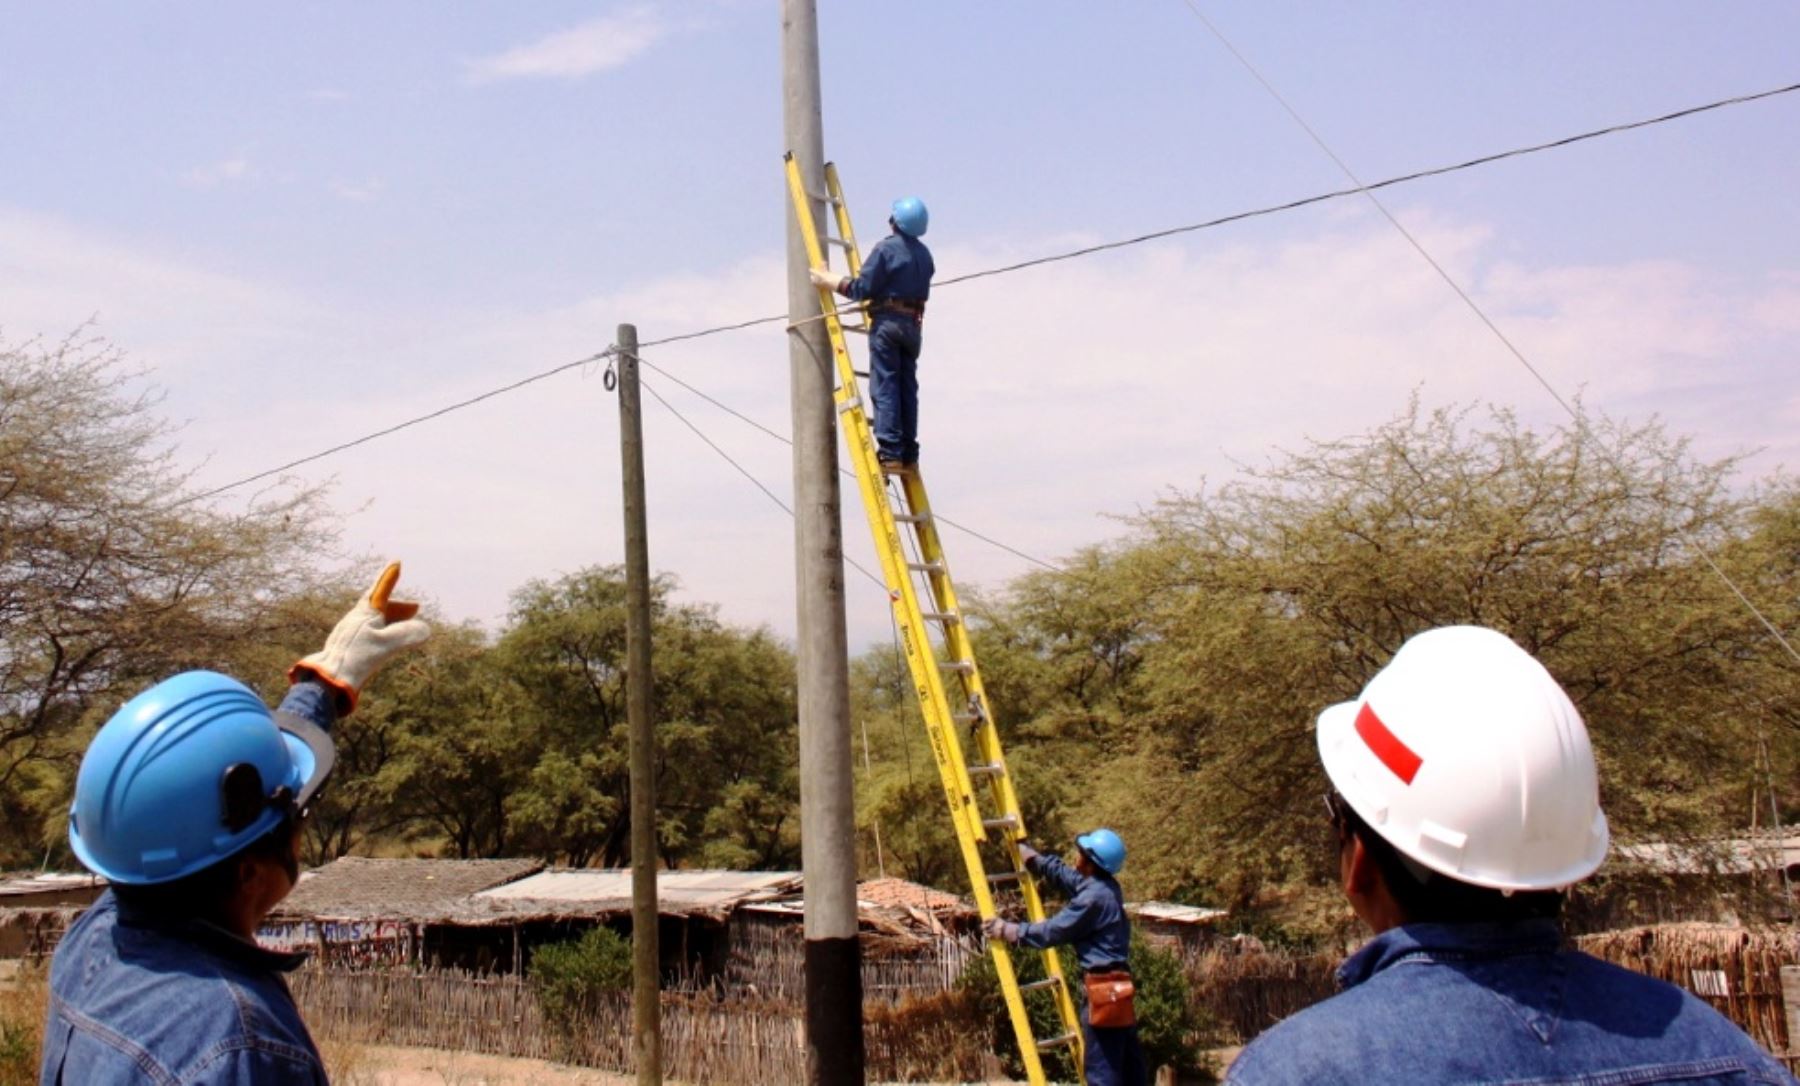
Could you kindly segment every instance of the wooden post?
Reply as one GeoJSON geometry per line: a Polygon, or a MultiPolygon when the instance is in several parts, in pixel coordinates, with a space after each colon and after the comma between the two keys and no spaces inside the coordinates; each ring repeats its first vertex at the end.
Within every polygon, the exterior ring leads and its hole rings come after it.
{"type": "Polygon", "coordinates": [[[1787,1035],[1786,1048],[1788,1053],[1794,1052],[1800,1039],[1800,966],[1780,966],[1780,991],[1787,1035]]]}
{"type": "Polygon", "coordinates": [[[634,971],[634,1056],[638,1086],[661,1086],[659,914],[657,892],[657,847],[654,731],[652,714],[651,607],[637,330],[633,324],[618,325],[616,357],[621,424],[627,602],[627,690],[630,832],[633,899],[632,932],[634,971]]]}

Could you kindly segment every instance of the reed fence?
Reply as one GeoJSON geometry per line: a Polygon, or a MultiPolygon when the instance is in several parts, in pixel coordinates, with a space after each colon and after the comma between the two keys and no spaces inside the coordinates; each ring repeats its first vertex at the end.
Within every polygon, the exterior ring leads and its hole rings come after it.
{"type": "MultiPolygon", "coordinates": [[[[553,1059],[624,1072],[633,1070],[631,1005],[629,992],[599,997],[574,1026],[562,1028],[547,1020],[527,980],[447,971],[416,973],[349,972],[321,969],[294,973],[289,983],[307,1021],[318,1035],[340,1042],[413,1046],[553,1059]]],[[[804,1009],[786,1000],[722,999],[705,992],[671,991],[662,1000],[663,1069],[670,1079],[696,1083],[783,1084],[805,1080],[804,1009]]],[[[927,999],[872,1003],[865,1011],[866,1062],[870,1079],[887,1081],[970,1081],[989,1068],[984,1026],[958,996],[947,994],[927,999]]]]}
{"type": "MultiPolygon", "coordinates": [[[[515,976],[451,972],[353,972],[311,968],[294,974],[290,983],[309,1023],[322,1036],[346,1042],[406,1045],[563,1060],[624,1072],[632,1070],[632,1015],[628,992],[604,997],[572,1028],[547,1021],[528,982],[515,976]]],[[[1666,925],[1580,937],[1576,944],[1590,954],[1686,988],[1718,1009],[1774,1054],[1790,1059],[1780,968],[1800,964],[1800,936],[1792,932],[1666,925]]],[[[665,991],[662,1006],[664,1069],[669,1078],[696,1083],[787,1084],[805,1079],[804,1011],[799,999],[713,987],[665,991]]],[[[865,1043],[869,1078],[888,1082],[982,1080],[993,1068],[988,1023],[955,988],[898,999],[876,993],[865,1006],[865,1043]]],[[[1332,994],[1339,956],[1215,950],[1183,956],[1191,997],[1218,1028],[1213,1044],[1243,1044],[1282,1019],[1332,994]]]]}
{"type": "MultiPolygon", "coordinates": [[[[1791,1051],[1782,998],[1780,967],[1800,964],[1800,935],[1786,929],[1753,930],[1726,926],[1668,924],[1577,937],[1575,946],[1597,957],[1685,988],[1713,1006],[1774,1054],[1785,1056],[1791,1051]]],[[[1334,994],[1339,955],[1217,950],[1183,956],[1191,996],[1221,1028],[1221,1043],[1243,1044],[1284,1018],[1334,994]]]]}
{"type": "Polygon", "coordinates": [[[1676,924],[1602,933],[1577,938],[1578,947],[1596,956],[1688,989],[1736,1023],[1771,1052],[1786,1057],[1792,1050],[1784,1011],[1780,968],[1800,963],[1800,935],[1790,930],[1751,930],[1725,926],[1676,924]]]}

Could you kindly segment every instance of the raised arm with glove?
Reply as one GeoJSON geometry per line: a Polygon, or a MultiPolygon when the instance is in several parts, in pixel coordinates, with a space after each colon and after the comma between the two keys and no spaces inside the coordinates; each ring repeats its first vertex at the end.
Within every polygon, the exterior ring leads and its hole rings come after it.
{"type": "Polygon", "coordinates": [[[414,617],[420,605],[389,598],[402,570],[400,562],[389,563],[366,593],[335,626],[322,649],[299,660],[287,673],[292,684],[312,678],[336,691],[339,717],[354,712],[362,686],[399,650],[424,642],[430,635],[430,626],[414,617]]]}

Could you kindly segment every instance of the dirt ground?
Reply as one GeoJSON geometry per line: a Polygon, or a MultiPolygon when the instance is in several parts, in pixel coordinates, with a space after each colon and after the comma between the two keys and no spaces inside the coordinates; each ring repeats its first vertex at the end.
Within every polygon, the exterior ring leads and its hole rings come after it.
{"type": "MultiPolygon", "coordinates": [[[[322,1048],[334,1086],[559,1086],[634,1086],[636,1078],[544,1061],[429,1049],[371,1045],[338,1046],[327,1043],[322,1048]]],[[[1011,1083],[993,1083],[988,1086],[1017,1086],[1011,1083]]],[[[667,1086],[681,1086],[670,1079],[667,1086]]]]}
{"type": "Polygon", "coordinates": [[[340,1046],[325,1044],[323,1048],[334,1086],[534,1086],[633,1086],[635,1078],[536,1060],[443,1050],[372,1045],[340,1046]]]}

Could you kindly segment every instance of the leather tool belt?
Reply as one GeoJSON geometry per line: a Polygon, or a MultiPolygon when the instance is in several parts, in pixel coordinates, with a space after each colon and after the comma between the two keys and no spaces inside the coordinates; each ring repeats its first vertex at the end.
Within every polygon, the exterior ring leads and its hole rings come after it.
{"type": "Polygon", "coordinates": [[[872,303],[872,309],[878,313],[894,313],[911,317],[916,320],[922,320],[925,310],[925,303],[895,299],[888,299],[872,303]]]}
{"type": "Polygon", "coordinates": [[[1097,1028],[1112,1028],[1129,1027],[1136,1024],[1134,1004],[1135,987],[1131,973],[1123,971],[1089,972],[1084,975],[1084,985],[1088,1001],[1089,1023],[1097,1028]]]}

